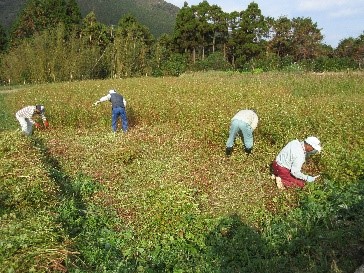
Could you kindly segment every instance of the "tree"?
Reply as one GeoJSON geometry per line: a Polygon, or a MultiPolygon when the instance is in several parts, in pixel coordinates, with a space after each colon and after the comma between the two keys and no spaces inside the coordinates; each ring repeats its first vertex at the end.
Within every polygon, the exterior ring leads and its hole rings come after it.
{"type": "Polygon", "coordinates": [[[335,54],[339,57],[347,57],[352,58],[354,54],[354,49],[355,39],[351,37],[349,38],[347,38],[341,41],[340,42],[337,47],[335,51],[335,54]]]}
{"type": "Polygon", "coordinates": [[[59,23],[63,23],[68,31],[71,29],[73,24],[78,24],[81,19],[81,15],[79,9],[75,0],[69,0],[67,3],[66,0],[28,0],[25,7],[21,13],[13,27],[11,37],[15,43],[21,39],[30,37],[35,34],[47,29],[51,29],[57,27],[59,23]]]}
{"type": "Polygon", "coordinates": [[[364,31],[363,34],[361,34],[355,41],[355,45],[354,43],[355,48],[354,59],[358,64],[360,69],[362,69],[362,65],[364,61],[364,31]]]}
{"type": "Polygon", "coordinates": [[[115,35],[113,47],[113,56],[112,65],[113,77],[121,77],[145,75],[152,72],[149,65],[150,51],[154,39],[148,28],[140,24],[133,15],[127,14],[121,18],[115,31],[115,35]]]}
{"type": "Polygon", "coordinates": [[[281,17],[276,20],[272,20],[272,28],[273,36],[271,40],[269,41],[269,45],[270,51],[276,54],[280,57],[288,56],[292,53],[293,41],[292,42],[293,33],[292,24],[291,20],[286,17],[281,17]]]}
{"type": "Polygon", "coordinates": [[[198,36],[197,38],[196,31],[198,27],[198,21],[196,17],[193,9],[185,2],[185,4],[178,13],[176,17],[176,22],[173,36],[174,38],[174,43],[176,47],[177,52],[181,53],[192,52],[193,56],[192,57],[194,63],[195,61],[196,57],[196,48],[199,44],[198,36]]]}
{"type": "Polygon", "coordinates": [[[72,31],[72,27],[75,26],[79,25],[81,23],[82,17],[81,13],[80,8],[77,3],[76,0],[68,0],[68,1],[66,4],[66,11],[65,9],[66,14],[65,21],[64,20],[65,25],[68,30],[68,32],[71,32],[72,31]]]}
{"type": "Polygon", "coordinates": [[[7,34],[3,26],[1,24],[0,26],[0,53],[6,50],[7,49],[8,39],[7,34]]]}
{"type": "Polygon", "coordinates": [[[169,34],[164,34],[159,37],[159,38],[156,43],[153,44],[153,47],[151,55],[152,59],[153,75],[158,76],[160,76],[164,74],[162,67],[164,63],[168,62],[169,59],[173,52],[172,51],[172,38],[169,34]]]}
{"type": "Polygon", "coordinates": [[[205,0],[196,6],[192,6],[193,11],[195,16],[197,20],[197,28],[195,32],[196,37],[198,41],[198,47],[201,48],[202,52],[201,57],[202,61],[205,57],[205,51],[206,47],[210,44],[210,39],[212,30],[210,25],[208,21],[209,19],[209,11],[211,7],[208,2],[205,0]]]}
{"type": "Polygon", "coordinates": [[[109,32],[106,26],[97,21],[96,16],[94,12],[90,12],[82,21],[82,23],[80,35],[90,46],[96,46],[100,47],[100,50],[104,50],[110,42],[113,34],[112,33],[112,28],[109,32]]]}
{"type": "Polygon", "coordinates": [[[360,69],[364,61],[364,33],[357,38],[352,38],[354,37],[347,38],[341,41],[340,42],[335,51],[335,55],[339,57],[352,59],[353,60],[357,63],[360,69]]]}
{"type": "Polygon", "coordinates": [[[317,23],[312,22],[311,18],[303,18],[300,17],[292,19],[292,29],[293,27],[292,40],[293,50],[292,54],[295,60],[298,61],[302,60],[313,59],[320,55],[320,50],[323,37],[321,33],[320,29],[317,28],[317,23]]]}
{"type": "Polygon", "coordinates": [[[265,51],[266,40],[264,39],[268,37],[268,27],[265,18],[262,14],[257,3],[251,2],[246,10],[241,12],[241,20],[239,24],[239,27],[232,32],[232,38],[234,41],[235,50],[234,54],[236,58],[237,65],[241,67],[246,63],[256,58],[265,51]]]}
{"type": "Polygon", "coordinates": [[[212,34],[212,52],[215,52],[216,48],[219,44],[223,46],[223,54],[225,58],[226,54],[226,43],[228,39],[228,14],[223,12],[220,7],[216,5],[212,5],[210,8],[209,15],[208,19],[211,26],[212,34]]]}
{"type": "Polygon", "coordinates": [[[237,45],[237,41],[234,39],[234,35],[239,27],[241,20],[240,14],[238,11],[234,11],[230,13],[229,13],[227,19],[228,17],[228,25],[229,35],[227,43],[227,56],[233,67],[235,67],[235,53],[237,45]]]}

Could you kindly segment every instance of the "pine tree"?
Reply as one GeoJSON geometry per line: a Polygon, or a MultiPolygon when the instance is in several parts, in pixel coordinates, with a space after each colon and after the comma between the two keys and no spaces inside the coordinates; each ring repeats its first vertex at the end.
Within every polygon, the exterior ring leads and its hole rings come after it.
{"type": "Polygon", "coordinates": [[[265,39],[268,35],[268,27],[265,18],[262,14],[257,3],[253,2],[249,4],[247,9],[241,13],[241,20],[237,29],[233,32],[233,36],[235,47],[235,52],[237,65],[241,67],[246,63],[257,57],[264,52],[266,43],[265,39]]]}
{"type": "Polygon", "coordinates": [[[178,52],[181,53],[192,52],[193,56],[192,57],[194,63],[195,61],[195,57],[196,49],[200,43],[200,42],[196,34],[198,26],[198,21],[194,13],[194,10],[185,2],[184,6],[177,15],[176,19],[176,23],[174,31],[174,43],[178,52]]]}

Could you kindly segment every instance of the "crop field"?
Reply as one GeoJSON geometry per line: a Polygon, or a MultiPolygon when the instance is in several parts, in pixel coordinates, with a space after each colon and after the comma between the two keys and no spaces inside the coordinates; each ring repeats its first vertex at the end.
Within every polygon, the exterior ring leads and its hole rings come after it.
{"type": "Polygon", "coordinates": [[[267,73],[207,72],[184,74],[178,77],[86,81],[0,88],[0,272],[230,272],[354,272],[364,261],[364,73],[315,74],[307,73],[267,73]],[[321,174],[321,178],[302,189],[279,190],[270,178],[270,164],[284,145],[291,140],[313,135],[321,140],[323,152],[310,158],[304,166],[304,172],[311,175],[321,174]],[[244,108],[256,109],[260,122],[254,133],[254,147],[251,155],[245,155],[241,140],[237,138],[231,158],[225,157],[225,147],[232,115],[244,108]],[[44,104],[51,128],[36,130],[31,137],[22,136],[14,113],[26,105],[44,104]],[[127,100],[129,132],[113,134],[111,130],[111,109],[109,101],[93,107],[94,102],[107,93],[109,89],[117,89],[127,100]]]}

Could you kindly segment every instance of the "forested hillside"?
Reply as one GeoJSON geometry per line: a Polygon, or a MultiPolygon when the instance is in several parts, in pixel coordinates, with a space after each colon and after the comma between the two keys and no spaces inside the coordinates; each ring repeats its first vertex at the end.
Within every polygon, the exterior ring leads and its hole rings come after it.
{"type": "Polygon", "coordinates": [[[323,43],[323,36],[317,23],[309,17],[299,17],[295,18],[281,17],[276,19],[265,16],[257,3],[252,2],[241,12],[226,13],[218,5],[211,5],[206,1],[190,6],[186,4],[179,10],[175,17],[175,22],[169,34],[164,28],[168,19],[164,14],[171,14],[174,7],[166,2],[119,0],[92,1],[60,0],[29,0],[16,21],[7,34],[0,25],[0,83],[5,84],[56,82],[75,80],[117,78],[148,76],[178,76],[187,71],[200,71],[215,70],[249,72],[278,71],[312,71],[316,72],[362,70],[364,46],[364,33],[358,37],[349,37],[341,41],[336,49],[323,43]],[[157,20],[158,27],[154,29],[144,22],[157,20]],[[108,18],[107,24],[102,22],[101,17],[108,18]],[[127,12],[128,7],[135,12],[127,12]],[[115,16],[117,23],[111,22],[115,16]],[[91,10],[86,15],[84,10],[91,10]]]}
{"type": "Polygon", "coordinates": [[[0,24],[7,29],[11,27],[12,24],[15,20],[18,14],[24,6],[26,2],[26,0],[2,0],[4,1],[0,1],[0,24]]]}
{"type": "Polygon", "coordinates": [[[179,10],[179,8],[164,1],[154,0],[106,0],[102,1],[96,0],[77,0],[83,17],[91,11],[94,11],[98,20],[102,23],[109,25],[116,25],[122,16],[123,15],[129,13],[133,14],[138,21],[149,28],[152,34],[157,37],[164,33],[172,33],[176,16],[179,10]]]}
{"type": "MultiPolygon", "coordinates": [[[[180,8],[164,1],[154,0],[83,0],[76,0],[79,6],[83,17],[92,11],[96,14],[97,20],[102,23],[109,25],[116,25],[122,16],[123,15],[129,13],[133,14],[142,24],[148,27],[153,35],[157,37],[164,33],[172,33],[176,16],[180,8]]],[[[0,2],[0,24],[8,30],[15,21],[17,16],[24,6],[27,1],[25,0],[5,0],[0,2]]]]}

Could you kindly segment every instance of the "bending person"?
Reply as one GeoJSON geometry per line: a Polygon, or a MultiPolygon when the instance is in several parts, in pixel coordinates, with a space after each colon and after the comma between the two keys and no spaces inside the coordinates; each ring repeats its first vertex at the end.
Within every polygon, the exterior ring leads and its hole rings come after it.
{"type": "Polygon", "coordinates": [[[272,164],[273,173],[275,177],[278,188],[282,189],[286,187],[304,187],[305,182],[313,182],[320,176],[312,176],[302,173],[301,169],[306,159],[309,155],[314,154],[322,150],[320,142],[318,138],[313,136],[307,137],[304,141],[294,140],[290,141],[280,152],[272,164]]]}
{"type": "Polygon", "coordinates": [[[226,155],[229,156],[232,154],[234,144],[236,136],[239,135],[244,143],[244,149],[247,154],[250,154],[253,148],[254,141],[253,138],[253,132],[256,128],[258,124],[258,117],[254,110],[245,109],[238,112],[231,120],[229,135],[229,137],[226,143],[226,155]]]}
{"type": "Polygon", "coordinates": [[[38,115],[42,118],[44,127],[46,128],[50,127],[45,115],[45,107],[42,105],[37,105],[35,106],[27,106],[23,108],[16,113],[16,118],[20,124],[23,135],[24,134],[28,136],[32,134],[33,132],[33,124],[36,128],[40,128],[40,124],[36,122],[33,120],[33,116],[38,115]]]}

